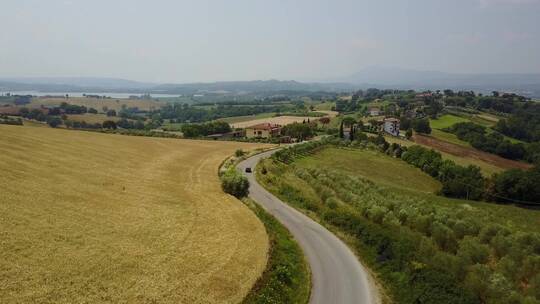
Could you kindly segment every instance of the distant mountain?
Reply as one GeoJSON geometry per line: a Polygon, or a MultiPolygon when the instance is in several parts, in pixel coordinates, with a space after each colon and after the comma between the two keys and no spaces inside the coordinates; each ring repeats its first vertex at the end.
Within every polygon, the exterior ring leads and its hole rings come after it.
{"type": "Polygon", "coordinates": [[[0,91],[37,91],[45,93],[54,92],[85,92],[92,93],[99,92],[139,94],[143,93],[180,95],[217,93],[222,94],[235,94],[258,93],[274,94],[296,92],[348,92],[369,87],[405,89],[440,89],[469,90],[485,93],[493,90],[515,92],[528,96],[540,98],[540,74],[472,74],[448,73],[436,71],[422,71],[398,68],[370,67],[352,75],[325,82],[301,82],[293,80],[282,81],[278,80],[230,81],[203,83],[169,84],[159,84],[140,82],[122,79],[110,78],[81,77],[25,78],[0,78],[0,91]]]}
{"type": "Polygon", "coordinates": [[[178,93],[180,94],[217,92],[226,93],[242,93],[265,92],[296,91],[304,91],[308,92],[323,91],[335,91],[352,90],[356,89],[353,85],[345,83],[305,83],[292,80],[288,81],[270,80],[256,80],[252,81],[231,81],[223,82],[201,83],[175,84],[169,84],[159,85],[153,88],[154,91],[167,92],[173,94],[178,93]]]}
{"type": "Polygon", "coordinates": [[[294,81],[265,80],[245,81],[234,81],[203,83],[171,84],[156,84],[139,82],[121,79],[109,78],[73,78],[64,77],[60,78],[0,78],[0,91],[27,91],[54,92],[107,92],[128,93],[177,94],[218,93],[243,94],[241,93],[303,91],[307,92],[326,91],[334,92],[337,91],[351,91],[355,89],[354,85],[343,83],[305,83],[294,81]]]}
{"type": "Polygon", "coordinates": [[[147,83],[115,78],[85,77],[21,77],[19,78],[0,78],[0,83],[11,83],[33,85],[48,86],[46,85],[55,86],[83,87],[102,88],[108,88],[112,89],[119,88],[148,88],[156,85],[157,84],[147,83]]]}
{"type": "Polygon", "coordinates": [[[368,67],[357,73],[344,77],[332,80],[337,81],[355,84],[361,87],[383,87],[421,89],[445,89],[443,88],[483,91],[490,91],[494,90],[507,91],[515,91],[536,97],[540,97],[540,73],[536,74],[498,73],[494,74],[482,73],[467,74],[465,73],[449,73],[437,71],[423,71],[407,69],[386,67],[368,67]]]}

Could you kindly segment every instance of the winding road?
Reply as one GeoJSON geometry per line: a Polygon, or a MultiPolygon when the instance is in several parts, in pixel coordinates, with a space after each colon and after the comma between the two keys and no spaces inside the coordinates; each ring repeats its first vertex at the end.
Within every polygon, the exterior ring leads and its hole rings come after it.
{"type": "Polygon", "coordinates": [[[240,163],[237,168],[246,175],[250,183],[250,197],[280,221],[293,235],[298,242],[307,258],[311,270],[312,280],[312,287],[310,303],[315,304],[340,304],[357,303],[374,304],[380,302],[377,290],[369,279],[369,274],[353,253],[344,243],[328,230],[305,215],[285,203],[270,193],[257,182],[255,176],[255,167],[260,160],[270,156],[275,150],[253,156],[240,163]],[[247,167],[253,168],[253,173],[244,173],[247,167]]]}

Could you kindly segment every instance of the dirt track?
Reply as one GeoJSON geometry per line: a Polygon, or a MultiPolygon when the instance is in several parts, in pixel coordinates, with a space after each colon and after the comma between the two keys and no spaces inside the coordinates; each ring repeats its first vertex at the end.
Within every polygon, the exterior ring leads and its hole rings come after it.
{"type": "Polygon", "coordinates": [[[516,168],[523,169],[527,169],[532,167],[532,165],[526,163],[508,159],[489,153],[477,150],[473,148],[460,146],[455,144],[440,140],[433,137],[415,134],[413,138],[414,142],[419,144],[428,146],[441,151],[452,155],[480,160],[498,167],[506,169],[516,168]]]}

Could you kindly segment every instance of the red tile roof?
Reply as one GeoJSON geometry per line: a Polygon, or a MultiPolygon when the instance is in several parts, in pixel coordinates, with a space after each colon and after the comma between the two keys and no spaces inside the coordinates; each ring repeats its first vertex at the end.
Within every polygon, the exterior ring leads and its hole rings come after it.
{"type": "Polygon", "coordinates": [[[12,106],[8,106],[4,107],[0,107],[0,114],[14,115],[18,115],[20,111],[20,108],[12,106]]]}
{"type": "Polygon", "coordinates": [[[268,123],[262,123],[252,126],[246,128],[248,129],[265,130],[269,130],[276,129],[281,127],[280,125],[268,123]]]}

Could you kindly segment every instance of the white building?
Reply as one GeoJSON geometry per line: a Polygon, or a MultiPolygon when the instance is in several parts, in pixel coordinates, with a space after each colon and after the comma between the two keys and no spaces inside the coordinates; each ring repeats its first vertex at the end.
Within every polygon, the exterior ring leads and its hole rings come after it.
{"type": "Polygon", "coordinates": [[[400,123],[399,119],[393,118],[385,118],[384,121],[384,127],[383,127],[385,132],[390,134],[394,136],[399,136],[400,127],[400,123]]]}

